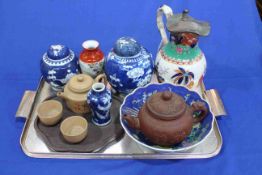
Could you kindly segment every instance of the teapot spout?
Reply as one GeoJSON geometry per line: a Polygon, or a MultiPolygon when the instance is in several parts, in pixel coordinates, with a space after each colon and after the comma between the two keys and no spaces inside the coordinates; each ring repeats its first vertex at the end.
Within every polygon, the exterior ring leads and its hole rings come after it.
{"type": "Polygon", "coordinates": [[[66,97],[64,93],[63,92],[59,92],[58,91],[57,96],[62,98],[65,99],[66,99],[66,97]]]}
{"type": "Polygon", "coordinates": [[[139,118],[137,117],[133,117],[129,115],[124,115],[123,117],[127,122],[130,127],[134,129],[140,130],[140,125],[139,118]]]}

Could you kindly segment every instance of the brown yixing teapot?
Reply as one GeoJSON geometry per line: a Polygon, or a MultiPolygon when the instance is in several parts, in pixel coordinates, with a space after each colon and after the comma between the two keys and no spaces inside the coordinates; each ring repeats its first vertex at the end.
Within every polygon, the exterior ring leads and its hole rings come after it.
{"type": "Polygon", "coordinates": [[[163,92],[159,92],[152,95],[141,108],[138,114],[138,117],[133,117],[126,115],[124,117],[130,127],[140,130],[149,140],[155,144],[162,146],[168,146],[176,144],[182,142],[191,132],[193,124],[201,121],[205,118],[208,113],[208,110],[203,102],[195,102],[190,106],[186,104],[183,98],[175,93],[168,91],[163,92]],[[194,112],[200,112],[199,117],[193,117],[194,112]]]}

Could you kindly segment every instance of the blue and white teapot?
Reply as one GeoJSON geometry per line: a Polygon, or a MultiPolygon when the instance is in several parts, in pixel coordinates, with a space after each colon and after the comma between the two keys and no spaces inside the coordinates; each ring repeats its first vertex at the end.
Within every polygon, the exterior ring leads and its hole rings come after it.
{"type": "Polygon", "coordinates": [[[127,94],[138,87],[144,86],[150,82],[152,77],[154,64],[153,65],[152,54],[148,52],[145,48],[132,38],[128,37],[123,37],[118,39],[115,44],[113,48],[108,55],[105,61],[105,72],[108,81],[115,91],[120,92],[120,93],[127,94]]]}

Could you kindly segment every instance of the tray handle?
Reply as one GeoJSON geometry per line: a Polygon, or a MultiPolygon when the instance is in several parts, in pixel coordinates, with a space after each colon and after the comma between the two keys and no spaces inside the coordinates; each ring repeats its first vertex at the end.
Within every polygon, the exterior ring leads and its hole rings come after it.
{"type": "Polygon", "coordinates": [[[216,89],[212,89],[206,90],[203,80],[201,84],[200,83],[201,90],[203,94],[203,98],[208,100],[209,103],[212,110],[212,113],[213,111],[215,117],[226,116],[227,114],[226,110],[225,110],[223,102],[217,90],[216,89]]]}
{"type": "Polygon", "coordinates": [[[19,106],[18,109],[16,113],[16,118],[22,118],[27,119],[30,113],[32,107],[32,103],[33,104],[36,93],[35,91],[25,90],[27,91],[25,91],[19,106]]]}
{"type": "Polygon", "coordinates": [[[206,96],[211,106],[211,108],[216,118],[217,117],[222,116],[226,116],[227,114],[220,96],[217,90],[215,89],[210,89],[205,91],[206,95],[206,96]]]}

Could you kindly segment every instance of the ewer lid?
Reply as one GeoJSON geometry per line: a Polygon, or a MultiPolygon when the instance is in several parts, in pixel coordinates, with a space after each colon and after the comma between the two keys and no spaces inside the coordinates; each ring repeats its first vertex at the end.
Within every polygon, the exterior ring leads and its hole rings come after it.
{"type": "Polygon", "coordinates": [[[210,27],[209,23],[197,20],[188,15],[189,11],[188,9],[184,10],[182,14],[176,14],[169,17],[168,16],[167,23],[167,28],[169,32],[173,33],[184,32],[188,32],[197,34],[201,36],[206,36],[208,35],[210,31],[210,27]]]}

